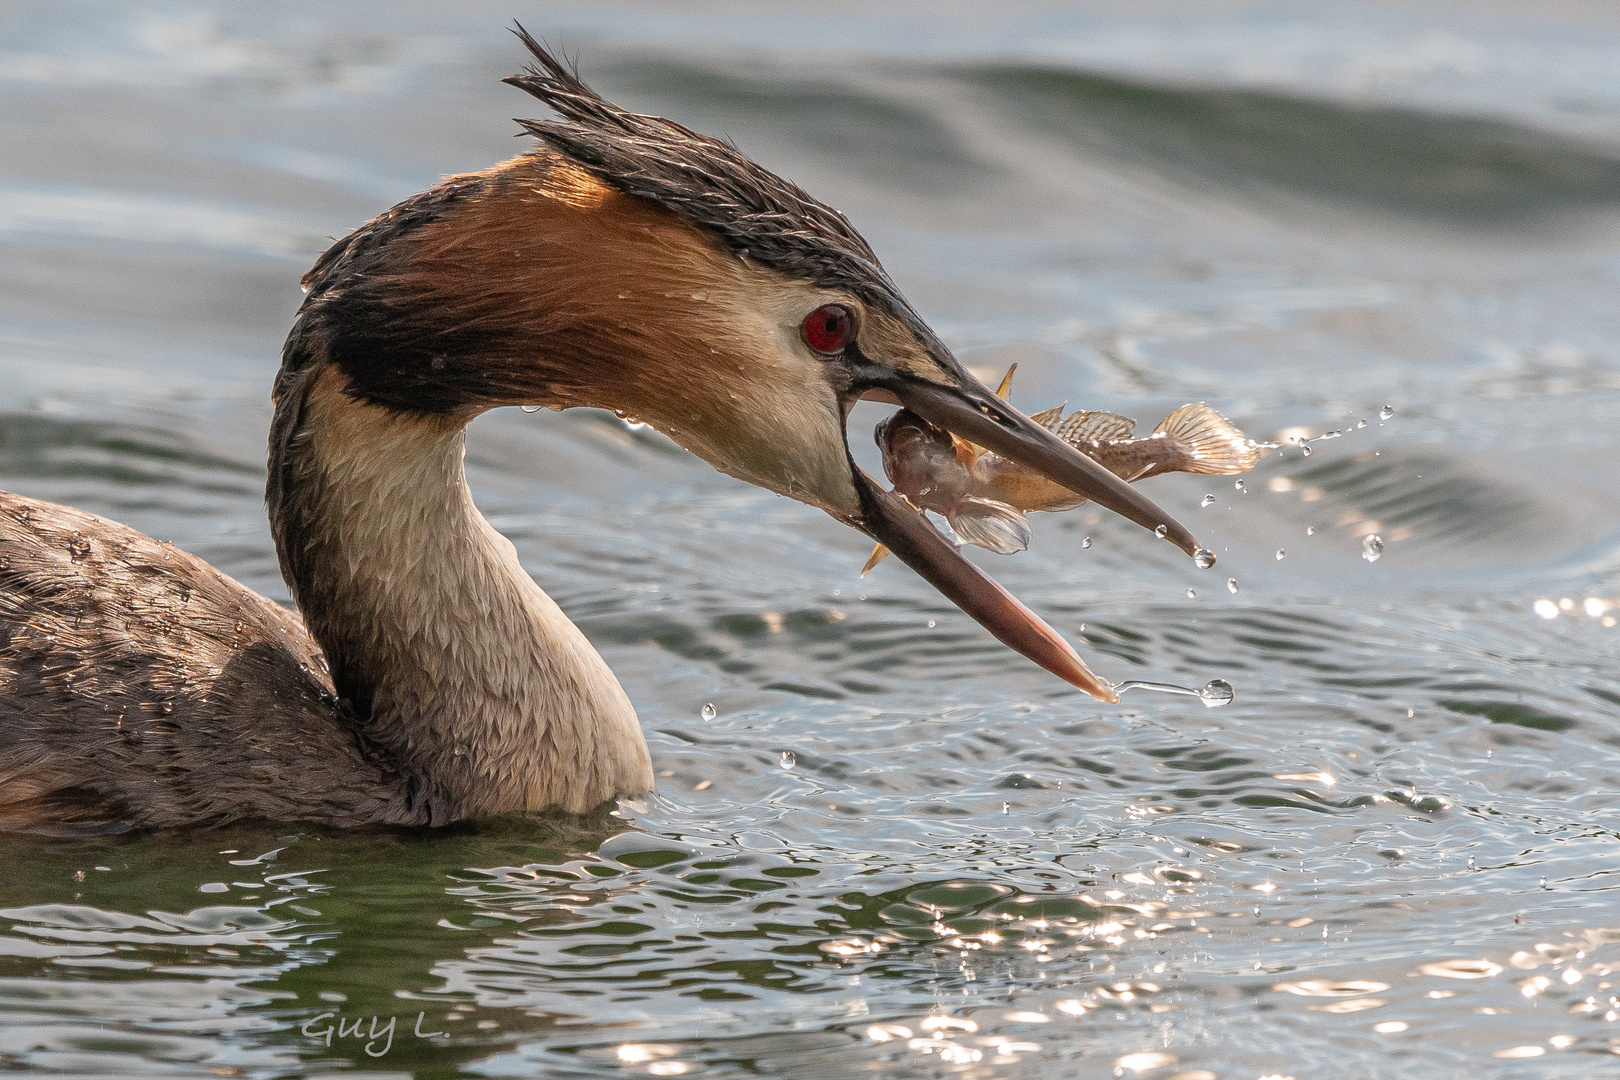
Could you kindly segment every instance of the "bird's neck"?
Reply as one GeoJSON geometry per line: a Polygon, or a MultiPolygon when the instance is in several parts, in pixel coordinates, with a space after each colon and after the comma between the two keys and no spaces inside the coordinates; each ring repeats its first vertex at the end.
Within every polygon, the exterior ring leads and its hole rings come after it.
{"type": "Polygon", "coordinates": [[[647,750],[633,708],[610,670],[580,631],[522,569],[514,547],[476,509],[465,481],[463,421],[415,416],[356,401],[345,393],[345,376],[325,367],[279,389],[271,458],[270,511],[283,568],[311,632],[326,654],[339,695],[351,701],[369,740],[381,746],[401,771],[420,782],[445,817],[461,817],[558,806],[577,813],[653,785],[647,750]]]}

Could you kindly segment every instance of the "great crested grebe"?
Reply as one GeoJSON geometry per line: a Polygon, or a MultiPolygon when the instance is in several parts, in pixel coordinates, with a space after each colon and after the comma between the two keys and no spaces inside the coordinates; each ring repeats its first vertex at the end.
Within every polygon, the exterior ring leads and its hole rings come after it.
{"type": "Polygon", "coordinates": [[[484,172],[451,177],[337,241],[314,265],[274,383],[267,505],[281,566],[304,621],[184,552],[89,513],[0,492],[0,828],[67,833],[220,823],[243,819],[432,825],[484,815],[551,808],[580,813],[654,787],[649,755],[630,701],[595,649],[521,567],[513,547],[476,510],[462,473],[466,423],[499,405],[594,406],[642,419],[724,472],[816,506],[875,538],[1008,645],[1101,700],[1118,700],[1057,633],[967,561],[904,499],[882,489],[852,462],[844,433],[848,409],[861,396],[894,402],[1199,552],[1192,535],[1137,492],[972,379],[903,298],[846,218],[722,143],[667,120],[628,112],[598,96],[518,27],[536,63],[507,81],[546,103],[561,119],[520,122],[538,145],[484,172]]]}

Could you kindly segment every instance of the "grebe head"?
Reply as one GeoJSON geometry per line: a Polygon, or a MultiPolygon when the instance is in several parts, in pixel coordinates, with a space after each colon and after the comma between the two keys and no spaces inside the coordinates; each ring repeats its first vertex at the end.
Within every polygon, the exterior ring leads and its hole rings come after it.
{"type": "Polygon", "coordinates": [[[1030,420],[972,377],[900,294],[869,246],[844,216],[720,142],[665,119],[632,113],[602,98],[518,27],[536,63],[508,81],[551,106],[558,118],[518,121],[540,144],[535,150],[484,173],[455,177],[389,212],[328,250],[305,280],[309,295],[284,357],[281,388],[311,364],[336,366],[357,400],[456,423],[498,405],[595,406],[649,423],[725,472],[824,509],[879,540],[1004,641],[1097,697],[1115,699],[1056,633],[963,558],[908,502],[876,485],[851,459],[844,427],[850,408],[862,396],[902,405],[932,424],[1008,457],[1147,527],[1168,526],[1168,538],[1191,554],[1199,545],[1187,531],[1137,491],[1030,420]]]}

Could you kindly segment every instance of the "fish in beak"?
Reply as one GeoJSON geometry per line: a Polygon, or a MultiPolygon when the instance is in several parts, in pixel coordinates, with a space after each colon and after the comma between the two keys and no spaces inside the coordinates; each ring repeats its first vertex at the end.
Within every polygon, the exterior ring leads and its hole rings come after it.
{"type": "MultiPolygon", "coordinates": [[[[1170,539],[1192,556],[1204,550],[1186,528],[1127,483],[998,397],[946,354],[935,370],[955,376],[949,384],[906,374],[886,364],[852,364],[852,396],[898,403],[940,428],[988,450],[1170,539]]],[[[971,562],[904,495],[886,490],[851,461],[850,466],[860,501],[860,514],[846,519],[889,550],[1005,644],[1066,681],[1105,702],[1119,701],[1113,685],[1095,675],[1058,632],[971,562]]]]}
{"type": "MultiPolygon", "coordinates": [[[[901,409],[878,425],[874,436],[883,453],[883,469],[896,490],[919,508],[942,514],[960,539],[1002,555],[1026,550],[1032,533],[1027,512],[1069,510],[1086,502],[1083,496],[933,425],[910,410],[901,409]]],[[[1261,447],[1205,403],[1189,403],[1172,412],[1146,437],[1134,438],[1135,420],[1109,412],[1079,411],[1065,416],[1062,404],[1029,417],[1130,484],[1169,471],[1228,476],[1249,471],[1259,461],[1261,447]]],[[[879,544],[862,571],[863,576],[887,556],[888,550],[879,544]]],[[[1008,371],[996,395],[1008,401],[1015,364],[1008,371]]],[[[1206,566],[1211,556],[1195,556],[1206,566]]]]}

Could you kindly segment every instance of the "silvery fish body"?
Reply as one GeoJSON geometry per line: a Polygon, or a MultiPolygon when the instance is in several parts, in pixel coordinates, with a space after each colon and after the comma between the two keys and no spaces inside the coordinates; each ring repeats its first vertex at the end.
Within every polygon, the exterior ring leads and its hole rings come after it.
{"type": "MultiPolygon", "coordinates": [[[[895,489],[919,507],[943,514],[962,540],[1005,555],[1026,549],[1031,534],[1026,511],[1071,509],[1086,499],[1008,460],[951,435],[906,409],[880,424],[875,435],[884,455],[884,468],[895,489]]],[[[1032,415],[1033,419],[1128,482],[1169,471],[1223,475],[1247,472],[1258,460],[1258,446],[1208,405],[1187,404],[1170,415],[1146,437],[1135,438],[1135,421],[1112,413],[1083,411],[1064,416],[1062,406],[1032,415]]]]}

